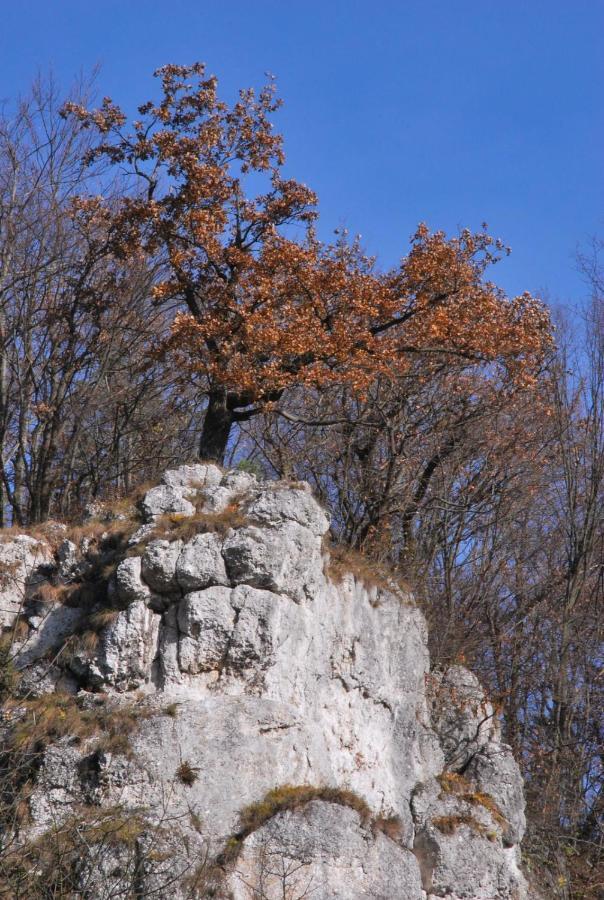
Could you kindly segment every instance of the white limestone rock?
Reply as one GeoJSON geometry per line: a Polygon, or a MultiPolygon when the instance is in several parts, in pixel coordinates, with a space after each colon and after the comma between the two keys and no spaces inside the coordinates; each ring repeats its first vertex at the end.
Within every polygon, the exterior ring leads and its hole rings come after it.
{"type": "Polygon", "coordinates": [[[251,473],[235,470],[231,470],[224,474],[220,482],[220,486],[224,487],[241,496],[249,493],[258,487],[258,481],[255,475],[251,473]]]}
{"type": "Polygon", "coordinates": [[[21,610],[24,602],[46,579],[43,567],[53,565],[54,561],[50,549],[45,543],[27,535],[12,535],[7,539],[0,540],[0,627],[10,627],[21,610]]]}
{"type": "Polygon", "coordinates": [[[149,682],[152,678],[159,626],[159,616],[147,607],[144,601],[137,601],[115,614],[115,618],[100,632],[98,649],[93,657],[89,658],[82,653],[75,656],[70,665],[80,677],[85,676],[92,687],[111,686],[120,691],[134,690],[149,682]]]}
{"type": "Polygon", "coordinates": [[[476,900],[516,900],[520,898],[528,898],[526,881],[519,867],[520,859],[518,848],[505,848],[496,829],[485,810],[473,808],[473,813],[460,811],[459,806],[450,801],[446,802],[437,801],[432,809],[433,817],[418,829],[414,846],[414,852],[420,867],[423,887],[429,897],[447,898],[454,897],[476,900]],[[455,816],[467,816],[467,821],[458,820],[455,816]]]}
{"type": "Polygon", "coordinates": [[[171,593],[180,591],[176,574],[176,566],[183,547],[183,541],[154,540],[147,545],[144,551],[141,562],[141,574],[144,581],[152,590],[160,593],[171,593]]]}
{"type": "Polygon", "coordinates": [[[292,521],[285,521],[280,528],[269,530],[253,525],[231,530],[225,538],[222,549],[228,575],[235,584],[242,584],[286,594],[297,601],[312,597],[321,587],[324,581],[322,571],[323,565],[320,539],[308,529],[292,521]]]}
{"type": "Polygon", "coordinates": [[[413,854],[380,833],[374,834],[360,823],[359,814],[348,808],[314,800],[300,811],[281,813],[246,839],[227,883],[234,900],[249,900],[251,889],[257,896],[316,896],[328,900],[358,900],[363,897],[420,900],[422,893],[419,866],[413,854]]]}
{"type": "Polygon", "coordinates": [[[223,478],[223,472],[218,466],[211,464],[196,464],[192,465],[183,465],[176,469],[166,471],[163,475],[161,480],[163,485],[179,490],[183,489],[188,490],[196,490],[205,487],[216,486],[220,484],[223,478]]]}
{"type": "Polygon", "coordinates": [[[135,556],[124,559],[119,565],[116,570],[115,578],[117,595],[121,604],[125,607],[132,603],[137,602],[149,603],[151,596],[151,591],[148,585],[142,579],[142,560],[140,556],[135,556]]]}
{"type": "Polygon", "coordinates": [[[512,846],[520,843],[526,829],[525,804],[520,770],[509,746],[494,740],[479,750],[468,764],[464,774],[475,784],[478,791],[491,796],[506,821],[501,832],[505,846],[512,846]]]}
{"type": "Polygon", "coordinates": [[[182,466],[176,469],[166,471],[162,477],[162,483],[146,492],[141,502],[141,509],[147,521],[151,521],[161,516],[169,514],[178,514],[191,517],[195,512],[195,507],[190,499],[204,489],[219,485],[223,477],[222,471],[216,466],[200,464],[182,466]]]}
{"type": "Polygon", "coordinates": [[[219,586],[188,594],[178,606],[178,626],[180,634],[178,645],[179,665],[182,672],[194,674],[219,668],[223,664],[231,639],[235,621],[236,613],[231,603],[231,589],[219,586]]]}
{"type": "Polygon", "coordinates": [[[195,512],[195,506],[185,496],[185,492],[182,488],[178,488],[167,485],[160,485],[147,491],[141,502],[141,509],[147,521],[151,521],[161,516],[169,514],[179,514],[185,516],[192,516],[195,512]]]}
{"type": "Polygon", "coordinates": [[[69,637],[74,634],[84,621],[84,613],[82,609],[68,607],[58,603],[40,604],[39,615],[29,619],[31,628],[28,637],[16,647],[15,664],[18,669],[25,670],[39,660],[60,649],[69,637]]]}
{"type": "Polygon", "coordinates": [[[81,563],[81,555],[75,543],[67,539],[62,541],[57,551],[58,571],[59,576],[63,578],[69,578],[76,574],[81,563]]]}
{"type": "Polygon", "coordinates": [[[478,679],[466,669],[460,666],[451,666],[446,671],[432,673],[430,677],[430,690],[432,698],[432,725],[439,737],[445,756],[445,761],[448,767],[454,769],[462,769],[477,751],[500,738],[500,726],[492,705],[487,699],[478,679]]]}
{"type": "Polygon", "coordinates": [[[329,521],[325,513],[310,493],[307,485],[303,488],[287,488],[279,485],[275,487],[271,487],[259,493],[245,508],[246,515],[256,524],[273,528],[278,528],[288,521],[294,522],[318,536],[322,536],[329,530],[329,521]]]}
{"type": "Polygon", "coordinates": [[[228,585],[229,581],[221,551],[223,543],[217,534],[210,532],[206,532],[197,535],[185,544],[177,560],[175,573],[177,582],[184,592],[202,590],[212,585],[228,585]]]}
{"type": "MultiPolygon", "coordinates": [[[[152,540],[140,553],[121,562],[115,578],[115,618],[101,631],[97,648],[71,661],[84,698],[99,690],[139,705],[142,690],[147,711],[130,737],[131,754],[95,754],[93,780],[81,775],[95,745],[72,746],[59,766],[52,743],[32,794],[33,831],[70,813],[85,796],[101,809],[145,810],[151,821],[177,822],[187,831],[181,842],[213,860],[239,830],[241,808],[262,801],[268,791],[283,784],[329,786],[355,792],[375,816],[397,816],[400,826],[395,840],[371,830],[348,808],[317,801],[293,812],[281,812],[244,838],[237,863],[227,870],[219,891],[243,899],[246,882],[256,885],[261,876],[262,854],[291,861],[310,877],[317,897],[340,898],[507,900],[527,900],[527,893],[519,867],[519,845],[524,829],[522,786],[517,766],[501,740],[495,715],[476,679],[461,666],[430,675],[425,621],[408,597],[395,591],[368,587],[351,575],[335,585],[324,573],[322,539],[328,524],[323,511],[306,488],[258,482],[243,473],[223,473],[215,466],[190,466],[166,472],[161,494],[146,507],[148,516],[160,515],[163,502],[205,502],[218,511],[229,497],[248,521],[230,528],[225,537],[203,531],[188,541],[152,540]],[[489,794],[500,813],[444,791],[437,778],[445,770],[463,771],[474,793],[489,794]],[[177,772],[185,761],[196,776],[185,785],[177,772]],[[449,834],[439,828],[437,820],[449,817],[456,824],[449,834]],[[56,788],[42,799],[46,775],[56,788]]],[[[186,896],[176,882],[169,890],[173,900],[186,896]]],[[[160,890],[149,873],[143,890],[160,890]]]]}

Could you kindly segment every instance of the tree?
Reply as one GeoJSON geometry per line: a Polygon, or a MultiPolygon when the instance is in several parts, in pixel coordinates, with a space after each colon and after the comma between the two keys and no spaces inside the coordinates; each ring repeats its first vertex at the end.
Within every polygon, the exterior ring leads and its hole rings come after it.
{"type": "Polygon", "coordinates": [[[332,385],[342,385],[362,397],[378,377],[387,379],[409,371],[417,354],[440,359],[448,355],[518,380],[529,378],[550,343],[549,318],[542,304],[527,294],[510,300],[483,276],[504,248],[484,232],[449,239],[420,226],[400,267],[380,273],[356,242],[348,243],[344,236],[331,246],[319,241],[313,229],[317,197],[305,186],[283,176],[282,137],[273,132],[270,118],[279,105],[271,83],[258,94],[244,89],[232,107],[218,99],[216,77],[206,77],[203,64],[164,66],[155,73],[162,83],[162,99],[139,106],[139,117],[127,131],[127,116],[109,97],[94,112],[72,102],[64,110],[98,135],[86,159],[91,163],[103,159],[134,179],[134,188],[114,203],[95,196],[81,196],[76,212],[84,226],[104,221],[110,233],[106,250],[122,262],[141,251],[163,271],[153,289],[156,302],[175,310],[171,333],[163,348],[177,363],[184,381],[193,379],[207,398],[199,455],[222,462],[233,426],[273,407],[287,417],[287,397],[294,386],[321,391],[332,385]]]}
{"type": "MultiPolygon", "coordinates": [[[[195,405],[190,391],[175,384],[167,366],[151,352],[169,331],[170,313],[151,302],[154,272],[141,257],[131,254],[127,262],[117,265],[106,251],[107,231],[103,219],[83,221],[73,214],[72,199],[84,190],[102,192],[109,204],[116,186],[99,166],[87,166],[83,161],[92,137],[78,121],[60,116],[64,101],[52,79],[37,79],[29,95],[0,113],[0,523],[25,525],[48,517],[77,515],[92,496],[130,490],[136,478],[152,477],[176,459],[194,453],[194,430],[189,426],[195,405]]],[[[74,96],[86,95],[86,83],[74,86],[74,96]]]]}

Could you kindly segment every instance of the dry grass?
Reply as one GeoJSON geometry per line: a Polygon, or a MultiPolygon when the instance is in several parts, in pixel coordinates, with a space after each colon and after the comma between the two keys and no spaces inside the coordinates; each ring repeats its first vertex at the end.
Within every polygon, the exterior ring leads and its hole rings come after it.
{"type": "Polygon", "coordinates": [[[341,584],[347,575],[351,574],[368,590],[375,589],[392,592],[405,600],[411,591],[411,586],[406,580],[383,564],[377,562],[348,546],[343,544],[336,544],[326,540],[324,544],[325,560],[325,575],[336,584],[341,584]]]}
{"type": "Polygon", "coordinates": [[[51,897],[80,897],[78,869],[79,864],[89,853],[95,859],[99,853],[109,860],[114,849],[119,849],[134,859],[137,852],[139,839],[149,826],[141,816],[118,807],[102,809],[82,805],[76,809],[73,816],[60,824],[55,825],[39,837],[22,845],[17,841],[3,856],[0,874],[0,896],[7,898],[18,897],[24,900],[40,900],[51,897]]]}
{"type": "Polygon", "coordinates": [[[113,623],[117,618],[119,614],[119,610],[111,609],[102,609],[91,614],[88,620],[88,623],[91,629],[97,633],[103,630],[113,623]]]}
{"type": "Polygon", "coordinates": [[[460,814],[438,817],[432,820],[432,824],[442,833],[448,836],[455,834],[458,828],[464,826],[468,828],[475,834],[482,837],[486,837],[490,842],[495,842],[498,836],[496,832],[489,829],[469,814],[464,813],[460,814]]]}
{"type": "Polygon", "coordinates": [[[15,621],[14,625],[12,627],[12,632],[11,634],[12,640],[18,643],[27,639],[30,629],[27,620],[23,615],[19,615],[15,621]]]}
{"type": "Polygon", "coordinates": [[[25,535],[33,538],[38,541],[45,543],[54,551],[56,551],[61,542],[68,536],[68,529],[63,523],[50,519],[43,523],[30,526],[13,525],[0,531],[0,543],[8,543],[18,536],[25,535]]]}
{"type": "Polygon", "coordinates": [[[379,815],[372,820],[372,830],[375,836],[377,832],[382,833],[391,840],[397,843],[401,842],[403,835],[403,824],[399,816],[394,816],[384,817],[379,815]]]}
{"type": "Polygon", "coordinates": [[[43,583],[36,587],[35,596],[36,600],[47,604],[61,603],[65,605],[69,605],[69,598],[74,591],[76,586],[71,584],[53,584],[49,581],[43,583]]]}
{"type": "Polygon", "coordinates": [[[221,512],[211,513],[197,511],[194,515],[190,516],[183,514],[169,514],[159,517],[156,522],[153,532],[146,538],[145,542],[158,538],[170,541],[181,540],[188,541],[200,533],[214,532],[222,536],[226,535],[229,529],[241,527],[247,524],[247,519],[241,511],[238,502],[234,501],[221,512]]]}
{"type": "Polygon", "coordinates": [[[249,805],[239,813],[240,830],[228,840],[217,861],[222,865],[233,863],[238,858],[244,839],[279,813],[300,809],[314,800],[321,800],[353,809],[359,814],[362,824],[367,825],[371,820],[371,810],[365,801],[350,790],[328,787],[314,787],[310,785],[295,786],[287,784],[270,790],[261,801],[249,805]]]}
{"type": "Polygon", "coordinates": [[[503,828],[508,824],[498,805],[492,796],[484,792],[475,791],[471,782],[460,774],[446,771],[437,777],[443,793],[456,795],[461,801],[475,807],[479,806],[487,810],[498,825],[503,828]]]}
{"type": "Polygon", "coordinates": [[[11,634],[0,635],[0,701],[2,703],[14,694],[18,685],[20,676],[15,668],[13,657],[11,651],[13,640],[11,634]]]}
{"type": "Polygon", "coordinates": [[[293,786],[287,784],[273,789],[267,793],[262,801],[250,805],[242,810],[240,814],[240,821],[242,828],[250,833],[258,829],[267,821],[278,813],[287,810],[293,810],[304,806],[314,800],[321,800],[351,808],[358,812],[365,825],[371,817],[370,809],[364,800],[351,791],[332,787],[314,787],[310,785],[293,786]]]}
{"type": "Polygon", "coordinates": [[[508,823],[501,811],[498,805],[492,796],[486,793],[476,791],[463,795],[462,799],[471,805],[476,806],[480,806],[487,810],[491,815],[494,821],[501,827],[505,827],[508,823]]]}
{"type": "MultiPolygon", "coordinates": [[[[95,609],[88,615],[85,620],[77,630],[64,640],[60,656],[63,667],[78,656],[82,656],[88,659],[92,658],[98,649],[101,639],[102,632],[112,623],[116,620],[120,610],[108,608],[95,609]]],[[[82,595],[81,590],[77,596],[81,604],[82,595]]]]}
{"type": "Polygon", "coordinates": [[[459,795],[472,789],[472,785],[470,781],[460,774],[450,771],[443,771],[437,778],[443,793],[459,795]]]}
{"type": "Polygon", "coordinates": [[[0,589],[6,588],[16,583],[18,574],[20,572],[22,565],[20,560],[16,560],[12,562],[0,562],[0,589]]]}
{"type": "Polygon", "coordinates": [[[80,742],[101,733],[104,740],[131,734],[141,721],[149,717],[151,713],[145,709],[107,704],[101,697],[98,704],[91,708],[84,708],[77,698],[71,695],[54,692],[34,699],[22,701],[11,699],[6,702],[4,711],[14,721],[4,740],[4,753],[26,753],[41,754],[47,746],[66,736],[80,742]]]}
{"type": "Polygon", "coordinates": [[[199,779],[199,772],[198,768],[193,766],[185,759],[178,767],[175,774],[177,779],[186,786],[190,787],[199,779]]]}
{"type": "MultiPolygon", "coordinates": [[[[66,583],[60,584],[45,583],[40,585],[35,594],[35,599],[44,602],[60,602],[66,606],[87,609],[93,615],[100,614],[100,610],[111,611],[107,593],[108,583],[120,562],[127,556],[127,541],[131,532],[130,525],[123,522],[110,523],[110,528],[97,522],[77,530],[79,546],[86,536],[87,544],[82,556],[86,566],[83,574],[66,583]]],[[[102,625],[92,623],[92,630],[98,631],[102,625]]]]}

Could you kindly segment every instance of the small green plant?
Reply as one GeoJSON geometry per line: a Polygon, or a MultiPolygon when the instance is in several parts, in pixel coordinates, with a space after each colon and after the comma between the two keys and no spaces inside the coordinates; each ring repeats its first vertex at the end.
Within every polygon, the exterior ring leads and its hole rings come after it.
{"type": "Polygon", "coordinates": [[[251,458],[247,458],[238,461],[236,465],[236,469],[241,472],[253,475],[259,480],[263,480],[266,478],[266,474],[260,462],[251,458]]]}

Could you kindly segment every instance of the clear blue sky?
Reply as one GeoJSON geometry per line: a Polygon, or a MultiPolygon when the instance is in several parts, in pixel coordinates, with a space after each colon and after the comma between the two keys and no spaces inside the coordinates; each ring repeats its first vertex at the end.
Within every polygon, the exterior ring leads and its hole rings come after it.
{"type": "Polygon", "coordinates": [[[604,0],[327,0],[271,0],[207,2],[203,0],[5,0],[0,6],[0,99],[25,91],[37,69],[51,67],[65,85],[75,73],[100,63],[99,89],[130,109],[153,94],[152,69],[168,62],[206,61],[230,97],[237,87],[262,83],[265,70],[274,73],[285,104],[276,122],[285,135],[288,174],[311,185],[320,195],[324,238],[339,224],[361,234],[366,248],[388,266],[406,252],[409,236],[422,219],[434,228],[478,227],[483,220],[513,248],[513,255],[493,275],[509,292],[545,291],[561,302],[583,299],[587,291],[575,268],[574,251],[594,234],[604,235],[604,180],[602,176],[604,57],[604,0]]]}

